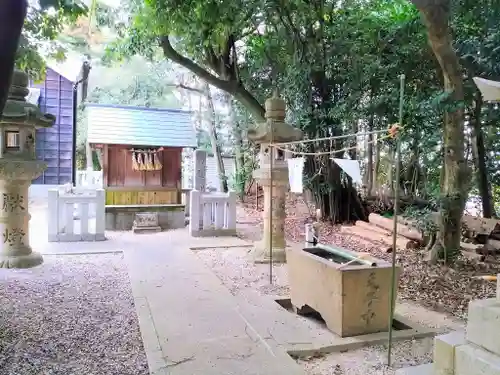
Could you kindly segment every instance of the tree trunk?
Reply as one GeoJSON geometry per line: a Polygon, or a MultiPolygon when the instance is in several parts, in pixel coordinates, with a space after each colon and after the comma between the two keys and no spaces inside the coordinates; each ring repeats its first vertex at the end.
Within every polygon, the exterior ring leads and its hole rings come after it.
{"type": "Polygon", "coordinates": [[[377,143],[376,141],[375,154],[375,158],[373,170],[373,177],[372,181],[373,181],[372,193],[369,194],[373,196],[375,191],[378,191],[379,185],[378,180],[379,182],[378,176],[380,164],[381,149],[382,145],[378,138],[378,135],[376,135],[377,143]]]}
{"type": "Polygon", "coordinates": [[[0,57],[0,117],[3,112],[11,82],[19,41],[27,11],[27,0],[2,0],[0,15],[0,45],[2,49],[2,53],[0,57]]]}
{"type": "Polygon", "coordinates": [[[229,124],[234,141],[235,163],[235,170],[241,175],[235,176],[235,184],[238,190],[238,194],[240,199],[244,199],[246,181],[241,181],[243,176],[242,174],[245,170],[245,163],[243,151],[242,149],[243,145],[243,139],[241,129],[239,124],[235,117],[235,113],[233,107],[233,103],[230,94],[224,92],[224,100],[228,109],[229,113],[228,112],[229,124]]]}
{"type": "Polygon", "coordinates": [[[366,170],[367,176],[367,187],[366,191],[367,191],[369,196],[373,195],[374,179],[373,151],[373,144],[374,136],[371,132],[373,131],[374,125],[374,114],[372,111],[370,118],[368,126],[368,130],[369,134],[368,137],[367,154],[367,172],[366,170]]]}
{"type": "Polygon", "coordinates": [[[484,141],[483,132],[481,128],[481,110],[483,102],[481,93],[478,91],[476,94],[474,112],[474,117],[471,121],[472,135],[471,143],[478,189],[482,200],[483,217],[490,218],[493,216],[493,211],[491,193],[487,173],[484,141]]]}
{"type": "Polygon", "coordinates": [[[93,154],[91,145],[86,141],[85,143],[86,157],[86,166],[87,170],[91,170],[92,171],[94,170],[93,159],[93,154]]]}
{"type": "Polygon", "coordinates": [[[208,127],[212,149],[216,162],[217,172],[219,179],[220,184],[219,188],[221,192],[228,192],[228,184],[220,146],[218,142],[217,132],[216,125],[216,121],[215,110],[209,84],[205,82],[203,85],[203,89],[207,103],[208,121],[209,122],[208,127]]]}
{"type": "Polygon", "coordinates": [[[457,55],[453,49],[451,31],[449,26],[450,0],[411,0],[421,12],[427,29],[429,42],[442,70],[444,81],[444,90],[450,94],[452,108],[446,108],[443,130],[444,158],[443,178],[441,204],[441,213],[439,223],[439,232],[437,240],[431,254],[431,261],[435,262],[439,258],[444,258],[445,262],[453,260],[460,251],[461,227],[461,219],[465,205],[466,195],[465,186],[467,175],[467,169],[464,158],[464,124],[463,103],[464,97],[462,73],[457,55]]]}

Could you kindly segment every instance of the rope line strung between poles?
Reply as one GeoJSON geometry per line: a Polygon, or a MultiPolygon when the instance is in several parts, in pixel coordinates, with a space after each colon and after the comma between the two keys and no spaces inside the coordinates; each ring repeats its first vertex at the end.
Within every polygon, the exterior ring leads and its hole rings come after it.
{"type": "MultiPolygon", "coordinates": [[[[282,145],[295,145],[308,142],[317,142],[330,140],[334,139],[338,139],[338,137],[334,138],[330,137],[329,138],[317,139],[313,140],[299,141],[287,143],[271,143],[269,146],[281,151],[290,153],[295,155],[306,156],[316,156],[336,154],[359,148],[355,146],[346,147],[342,149],[338,150],[323,151],[317,152],[309,152],[297,151],[284,148],[280,147],[282,145]]],[[[390,134],[371,141],[367,141],[366,144],[373,144],[383,140],[396,137],[402,128],[399,124],[394,124],[388,129],[380,130],[375,132],[363,133],[366,135],[375,134],[385,132],[389,132],[390,134]]],[[[349,134],[341,137],[343,138],[360,136],[360,134],[349,134]]]]}
{"type": "Polygon", "coordinates": [[[344,135],[327,137],[310,139],[295,141],[288,142],[274,143],[274,145],[278,146],[282,146],[299,144],[316,142],[323,141],[342,139],[353,137],[369,135],[381,133],[386,132],[386,131],[387,130],[383,129],[381,130],[377,130],[368,132],[354,133],[344,135]]]}

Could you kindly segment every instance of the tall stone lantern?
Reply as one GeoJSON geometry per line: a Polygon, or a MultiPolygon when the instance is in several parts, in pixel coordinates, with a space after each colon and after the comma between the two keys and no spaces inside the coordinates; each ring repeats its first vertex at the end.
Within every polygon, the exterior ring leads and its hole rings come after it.
{"type": "Polygon", "coordinates": [[[263,188],[264,194],[264,206],[263,219],[264,225],[262,241],[256,244],[253,254],[256,263],[268,263],[271,259],[271,251],[270,246],[272,238],[272,262],[286,262],[286,245],[284,229],[285,219],[285,205],[286,195],[289,188],[289,180],[288,165],[283,151],[269,146],[270,143],[279,143],[297,141],[303,138],[302,132],[285,122],[285,101],[276,95],[268,99],[265,104],[265,112],[266,121],[260,124],[254,129],[248,132],[248,138],[260,146],[259,169],[255,170],[253,176],[263,188]],[[269,210],[272,205],[271,216],[269,210]]]}
{"type": "Polygon", "coordinates": [[[36,159],[35,146],[35,132],[37,128],[51,127],[55,121],[55,117],[49,114],[42,114],[36,105],[26,102],[26,97],[29,93],[28,85],[29,81],[27,74],[16,70],[13,75],[8,99],[0,123],[0,197],[1,201],[0,222],[0,230],[2,234],[0,252],[0,268],[28,268],[36,266],[43,262],[42,256],[38,253],[32,251],[29,242],[29,227],[30,215],[28,211],[28,191],[33,179],[37,178],[46,169],[46,163],[36,159]]]}

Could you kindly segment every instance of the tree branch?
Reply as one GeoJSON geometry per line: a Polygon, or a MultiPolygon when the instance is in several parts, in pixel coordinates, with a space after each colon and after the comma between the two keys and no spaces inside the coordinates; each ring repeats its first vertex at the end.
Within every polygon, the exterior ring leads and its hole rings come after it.
{"type": "Polygon", "coordinates": [[[162,47],[165,57],[184,67],[209,84],[232,95],[236,99],[240,101],[250,113],[254,116],[257,121],[263,121],[265,118],[265,111],[263,107],[251,93],[246,90],[239,80],[231,80],[227,81],[219,78],[214,75],[190,59],[179,54],[170,43],[169,36],[165,36],[160,39],[160,46],[162,47]]]}
{"type": "Polygon", "coordinates": [[[193,61],[181,55],[175,50],[171,44],[168,36],[165,36],[160,39],[160,44],[163,50],[165,57],[182,66],[189,70],[196,75],[210,84],[220,89],[229,93],[234,94],[238,84],[237,83],[223,80],[217,77],[200,66],[193,61]]]}
{"type": "Polygon", "coordinates": [[[200,89],[182,84],[168,84],[165,86],[169,87],[173,87],[184,90],[194,92],[199,94],[203,94],[203,91],[200,89]]]}

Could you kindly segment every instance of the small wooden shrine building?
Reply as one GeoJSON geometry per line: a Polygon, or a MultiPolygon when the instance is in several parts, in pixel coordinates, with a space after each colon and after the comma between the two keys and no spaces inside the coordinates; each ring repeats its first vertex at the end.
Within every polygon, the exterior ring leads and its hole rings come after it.
{"type": "MultiPolygon", "coordinates": [[[[130,229],[133,222],[133,214],[140,212],[162,212],[183,211],[182,198],[182,148],[195,148],[197,144],[196,133],[191,122],[191,113],[184,110],[164,109],[111,105],[89,104],[87,108],[88,128],[88,141],[92,148],[97,150],[101,155],[103,171],[103,187],[106,192],[106,229],[130,229]],[[131,213],[125,222],[118,222],[116,217],[112,219],[110,213],[131,213]]],[[[164,225],[172,226],[172,222],[164,225]]],[[[182,223],[184,217],[182,212],[182,223]]]]}

